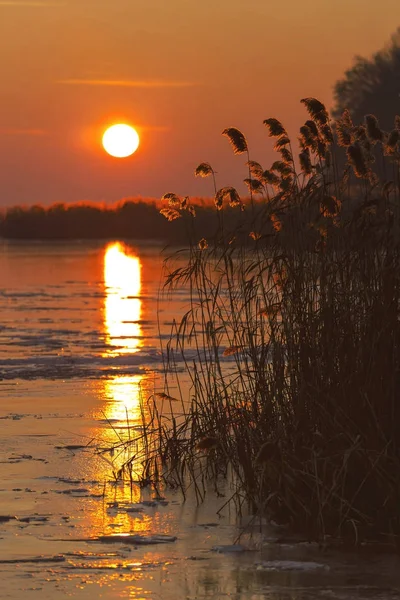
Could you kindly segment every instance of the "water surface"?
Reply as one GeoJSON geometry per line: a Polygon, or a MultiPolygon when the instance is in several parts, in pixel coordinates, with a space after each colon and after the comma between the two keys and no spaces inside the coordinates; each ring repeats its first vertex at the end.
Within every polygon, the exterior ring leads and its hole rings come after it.
{"type": "MultiPolygon", "coordinates": [[[[186,503],[178,492],[164,491],[165,499],[155,498],[151,491],[115,481],[113,474],[125,457],[109,449],[129,434],[127,418],[132,432],[139,431],[142,424],[141,404],[152,394],[163,390],[164,370],[161,344],[167,342],[173,321],[190,303],[185,289],[163,298],[159,294],[162,260],[160,246],[94,242],[49,243],[3,242],[0,246],[0,428],[0,516],[16,517],[9,520],[0,519],[0,598],[58,599],[67,596],[86,598],[146,598],[155,599],[234,598],[238,600],[303,600],[311,598],[400,598],[398,557],[361,552],[347,555],[319,550],[316,546],[287,539],[260,522],[239,521],[232,506],[217,514],[230,492],[228,485],[225,498],[215,498],[210,490],[209,499],[199,507],[190,493],[186,503]],[[162,534],[158,544],[141,544],[162,534]],[[138,543],[130,543],[134,534],[138,543]]],[[[183,385],[183,395],[190,393],[183,385]]]]}

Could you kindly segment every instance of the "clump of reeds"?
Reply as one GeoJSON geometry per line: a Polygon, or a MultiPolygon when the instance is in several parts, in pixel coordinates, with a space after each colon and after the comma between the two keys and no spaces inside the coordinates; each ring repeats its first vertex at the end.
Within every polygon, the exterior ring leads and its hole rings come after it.
{"type": "MultiPolygon", "coordinates": [[[[190,383],[190,396],[182,403],[179,416],[157,414],[157,471],[148,476],[184,488],[188,476],[202,498],[207,477],[217,482],[229,473],[236,486],[236,494],[258,511],[316,540],[332,536],[358,541],[370,537],[395,539],[400,533],[400,166],[399,118],[390,134],[381,131],[375,118],[369,115],[363,125],[354,125],[347,112],[333,124],[323,104],[312,98],[303,99],[309,117],[300,130],[298,156],[284,126],[276,118],[263,121],[280,157],[267,169],[249,158],[245,136],[233,127],[224,131],[236,152],[246,152],[249,175],[245,181],[256,201],[250,206],[233,187],[215,188],[217,216],[226,211],[239,211],[242,220],[236,231],[225,231],[223,218],[217,218],[218,234],[208,240],[198,232],[191,244],[187,266],[168,273],[168,286],[189,285],[193,305],[178,324],[168,347],[180,352],[190,383]],[[195,354],[189,361],[188,348],[195,354]]],[[[168,194],[169,207],[163,209],[166,218],[183,216],[190,204],[168,194]]],[[[201,163],[195,175],[216,177],[214,169],[207,163],[201,163]]]]}

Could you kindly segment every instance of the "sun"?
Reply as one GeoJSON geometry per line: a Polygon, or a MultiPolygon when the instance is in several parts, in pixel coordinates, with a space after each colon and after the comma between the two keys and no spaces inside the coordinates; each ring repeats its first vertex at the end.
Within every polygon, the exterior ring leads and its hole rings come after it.
{"type": "Polygon", "coordinates": [[[122,158],[132,155],[138,148],[140,141],[137,131],[132,127],[126,124],[117,124],[110,127],[104,132],[102,140],[103,146],[107,153],[113,157],[122,158]]]}

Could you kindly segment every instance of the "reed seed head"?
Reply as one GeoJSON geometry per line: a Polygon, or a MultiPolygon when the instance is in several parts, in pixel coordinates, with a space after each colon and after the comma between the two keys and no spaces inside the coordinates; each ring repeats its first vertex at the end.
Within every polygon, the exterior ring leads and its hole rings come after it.
{"type": "MultiPolygon", "coordinates": [[[[244,179],[244,182],[247,186],[250,192],[258,193],[261,194],[264,192],[264,188],[263,183],[256,179],[249,178],[245,178],[247,179],[244,179]]],[[[232,207],[234,204],[231,203],[232,207]]],[[[239,202],[235,203],[238,204],[239,202]]]]}
{"type": "Polygon", "coordinates": [[[347,127],[350,129],[354,126],[353,121],[351,117],[350,111],[347,109],[345,109],[342,114],[341,119],[346,126],[347,127]]]}
{"type": "Polygon", "coordinates": [[[234,154],[241,154],[248,151],[248,147],[246,139],[242,132],[236,128],[231,127],[223,130],[222,134],[227,136],[232,146],[234,154]]]}
{"type": "Polygon", "coordinates": [[[305,106],[312,119],[320,125],[324,125],[328,122],[329,118],[325,106],[321,102],[314,98],[309,97],[301,100],[301,101],[305,106]]]}
{"type": "Polygon", "coordinates": [[[366,127],[362,125],[354,127],[352,134],[353,133],[354,140],[358,141],[362,143],[366,143],[368,140],[366,127]]]}
{"type": "Polygon", "coordinates": [[[309,175],[312,173],[312,165],[311,161],[310,152],[308,148],[305,148],[299,155],[299,160],[301,169],[304,175],[309,175]]]}
{"type": "Polygon", "coordinates": [[[321,201],[320,210],[322,217],[335,217],[339,213],[341,205],[337,198],[334,196],[325,195],[321,201]]]}
{"type": "Polygon", "coordinates": [[[221,210],[223,205],[224,200],[228,200],[231,207],[237,206],[241,204],[240,197],[236,189],[230,186],[227,186],[218,190],[215,199],[215,204],[218,210],[221,210]]]}
{"type": "Polygon", "coordinates": [[[366,128],[367,135],[369,139],[373,144],[379,141],[383,141],[384,136],[382,131],[379,126],[377,118],[374,115],[370,114],[365,116],[366,128]]]}
{"type": "Polygon", "coordinates": [[[352,165],[355,175],[360,178],[364,178],[368,176],[369,170],[367,166],[364,154],[362,148],[359,143],[356,142],[347,148],[347,156],[350,164],[352,165]]]}
{"type": "Polygon", "coordinates": [[[311,131],[312,135],[316,138],[318,138],[319,134],[318,128],[315,122],[309,119],[309,120],[306,121],[305,124],[311,131]]]}
{"type": "Polygon", "coordinates": [[[288,192],[291,188],[293,184],[293,180],[292,177],[288,176],[287,176],[283,178],[282,179],[279,184],[279,188],[283,191],[281,192],[288,192]]]}
{"type": "Polygon", "coordinates": [[[400,139],[400,131],[397,129],[393,129],[395,130],[392,130],[388,137],[386,144],[386,148],[388,149],[389,153],[394,153],[396,150],[398,143],[400,139]]]}
{"type": "Polygon", "coordinates": [[[328,122],[320,127],[322,128],[321,129],[321,135],[324,141],[328,144],[332,144],[334,140],[333,135],[332,129],[328,122]]]}
{"type": "Polygon", "coordinates": [[[282,161],[275,161],[271,167],[271,170],[279,172],[282,176],[286,177],[292,174],[293,171],[291,167],[289,167],[287,163],[282,161]]]}
{"type": "Polygon", "coordinates": [[[284,135],[283,135],[279,137],[276,142],[274,148],[275,151],[278,151],[290,143],[290,140],[288,136],[284,135]]]}
{"type": "Polygon", "coordinates": [[[278,185],[280,180],[278,176],[270,170],[267,170],[263,172],[263,176],[262,177],[265,184],[269,184],[273,186],[274,186],[278,185]]]}
{"type": "Polygon", "coordinates": [[[175,193],[170,192],[165,194],[164,194],[161,199],[162,201],[166,201],[167,200],[170,207],[179,206],[181,202],[180,199],[175,193]]]}
{"type": "Polygon", "coordinates": [[[277,217],[276,213],[272,213],[270,216],[271,222],[275,231],[277,232],[281,231],[282,227],[282,223],[278,216],[277,217]]]}
{"type": "Polygon", "coordinates": [[[204,177],[206,177],[213,174],[214,172],[210,164],[205,162],[204,162],[199,165],[198,166],[195,171],[195,176],[204,177]]]}
{"type": "Polygon", "coordinates": [[[249,168],[250,173],[253,177],[261,179],[263,174],[263,170],[262,166],[257,162],[251,160],[246,163],[249,168]]]}
{"type": "Polygon", "coordinates": [[[335,130],[337,138],[338,145],[342,147],[348,147],[352,142],[352,136],[351,131],[344,122],[339,118],[336,123],[335,130]]]}
{"type": "Polygon", "coordinates": [[[279,153],[281,154],[282,160],[284,162],[287,164],[289,164],[293,162],[293,158],[292,154],[288,148],[284,147],[283,147],[279,149],[279,153]]]}
{"type": "Polygon", "coordinates": [[[286,136],[287,138],[287,133],[281,122],[275,118],[264,119],[263,124],[268,128],[269,132],[269,137],[273,137],[286,136]]]}
{"type": "Polygon", "coordinates": [[[172,208],[164,208],[160,210],[160,214],[162,214],[168,221],[172,221],[181,217],[181,213],[177,210],[172,208]]]}
{"type": "Polygon", "coordinates": [[[199,241],[198,245],[200,250],[203,251],[207,249],[208,247],[208,243],[206,239],[204,238],[203,238],[199,241]]]}
{"type": "Polygon", "coordinates": [[[306,124],[300,127],[300,143],[303,149],[310,148],[314,151],[316,149],[318,141],[318,135],[319,134],[315,135],[311,128],[306,124]]]}

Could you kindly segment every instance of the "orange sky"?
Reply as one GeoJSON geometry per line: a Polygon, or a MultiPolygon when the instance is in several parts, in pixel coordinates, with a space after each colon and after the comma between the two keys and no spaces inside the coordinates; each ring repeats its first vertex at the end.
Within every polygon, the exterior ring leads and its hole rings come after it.
{"type": "Polygon", "coordinates": [[[89,200],[115,201],[125,196],[160,196],[169,190],[181,194],[211,195],[210,181],[194,179],[193,172],[199,162],[209,161],[218,172],[218,185],[238,185],[246,175],[243,157],[233,156],[221,130],[236,125],[248,136],[252,158],[268,167],[272,159],[271,145],[261,121],[271,116],[280,118],[294,134],[306,115],[298,100],[305,96],[315,96],[331,105],[332,85],[350,65],[355,54],[368,55],[381,48],[400,23],[400,0],[273,0],[0,0],[0,200],[1,204],[89,200]],[[137,126],[143,138],[138,152],[129,159],[110,158],[101,148],[101,134],[105,125],[123,120],[137,126]]]}

